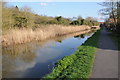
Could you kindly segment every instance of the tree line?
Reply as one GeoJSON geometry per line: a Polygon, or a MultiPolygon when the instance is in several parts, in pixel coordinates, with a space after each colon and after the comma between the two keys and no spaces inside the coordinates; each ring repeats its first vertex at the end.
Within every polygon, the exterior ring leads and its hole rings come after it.
{"type": "Polygon", "coordinates": [[[52,17],[44,16],[33,13],[29,7],[27,7],[19,8],[18,6],[10,7],[6,7],[6,3],[3,3],[2,15],[2,19],[3,25],[2,23],[3,29],[19,28],[20,28],[35,27],[33,28],[38,27],[41,25],[53,24],[64,25],[84,25],[95,26],[99,25],[98,21],[95,19],[91,17],[86,17],[88,18],[84,19],[83,18],[79,16],[80,17],[76,17],[76,19],[65,18],[61,16],[52,17]]]}

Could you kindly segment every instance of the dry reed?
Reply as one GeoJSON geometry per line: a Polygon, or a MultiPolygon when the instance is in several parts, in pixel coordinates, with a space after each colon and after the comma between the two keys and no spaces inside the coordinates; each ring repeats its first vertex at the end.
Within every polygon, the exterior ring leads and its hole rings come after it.
{"type": "Polygon", "coordinates": [[[88,30],[92,28],[88,26],[68,26],[54,25],[48,25],[48,26],[37,28],[33,30],[32,28],[22,29],[12,29],[7,32],[7,33],[2,35],[2,39],[3,39],[2,41],[3,45],[18,44],[29,42],[35,40],[43,40],[54,37],[59,36],[66,34],[67,34],[80,31],[84,30],[88,30]]]}

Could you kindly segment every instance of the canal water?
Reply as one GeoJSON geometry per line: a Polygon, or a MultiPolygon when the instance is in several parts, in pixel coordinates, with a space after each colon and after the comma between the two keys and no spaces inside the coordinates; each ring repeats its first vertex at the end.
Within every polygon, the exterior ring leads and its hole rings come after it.
{"type": "Polygon", "coordinates": [[[43,41],[36,41],[29,43],[17,45],[12,45],[7,47],[3,47],[2,50],[2,77],[5,78],[40,78],[51,72],[53,67],[54,67],[54,63],[61,59],[65,56],[68,56],[74,53],[74,52],[77,48],[79,46],[87,40],[94,32],[84,31],[80,32],[74,33],[66,35],[65,35],[58,37],[43,41]]]}

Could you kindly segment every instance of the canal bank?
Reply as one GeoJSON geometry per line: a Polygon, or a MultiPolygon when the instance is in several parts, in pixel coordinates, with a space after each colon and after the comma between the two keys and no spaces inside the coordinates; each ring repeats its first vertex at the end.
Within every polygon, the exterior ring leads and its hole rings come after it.
{"type": "Polygon", "coordinates": [[[92,28],[99,29],[99,26],[93,26],[91,27],[86,25],[76,26],[71,26],[55,25],[44,25],[44,26],[37,28],[33,29],[35,28],[23,28],[21,29],[17,28],[8,30],[3,32],[2,37],[0,36],[2,43],[3,46],[6,46],[16,44],[21,44],[33,41],[41,41],[52,38],[65,35],[77,32],[89,30],[94,29],[92,28]]]}
{"type": "Polygon", "coordinates": [[[56,65],[53,64],[55,63],[59,60],[61,60],[64,56],[68,56],[72,54],[77,50],[78,46],[82,45],[86,40],[94,34],[94,31],[90,32],[88,31],[84,31],[80,32],[74,33],[67,35],[65,35],[50,39],[51,40],[41,41],[37,41],[23,44],[17,45],[12,45],[5,47],[3,45],[2,50],[2,57],[3,65],[2,63],[3,69],[2,73],[3,78],[40,78],[51,72],[52,72],[52,68],[56,65]]]}
{"type": "Polygon", "coordinates": [[[60,60],[56,63],[54,68],[53,68],[51,73],[45,76],[44,78],[50,78],[59,79],[63,78],[61,79],[76,78],[89,78],[90,76],[91,71],[94,60],[95,55],[98,45],[97,45],[99,37],[100,31],[97,31],[92,37],[88,38],[88,40],[79,47],[78,48],[74,53],[75,54],[69,55],[71,56],[66,56],[60,60]]]}

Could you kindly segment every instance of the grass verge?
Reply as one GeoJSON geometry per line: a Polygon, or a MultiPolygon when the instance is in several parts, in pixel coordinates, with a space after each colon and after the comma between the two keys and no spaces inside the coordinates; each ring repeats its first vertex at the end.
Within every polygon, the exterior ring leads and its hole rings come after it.
{"type": "Polygon", "coordinates": [[[115,44],[118,48],[119,51],[120,49],[120,43],[119,45],[120,41],[120,35],[117,33],[111,31],[107,29],[106,30],[107,32],[111,32],[111,34],[109,34],[110,37],[115,44]]]}
{"type": "Polygon", "coordinates": [[[120,43],[119,45],[120,41],[120,35],[116,33],[113,33],[108,36],[110,36],[112,40],[118,48],[120,51],[120,43]]]}
{"type": "Polygon", "coordinates": [[[49,78],[56,79],[61,79],[76,78],[87,78],[85,79],[89,78],[89,77],[92,67],[94,60],[96,50],[98,45],[97,44],[99,36],[100,31],[96,31],[98,32],[95,32],[95,34],[92,34],[94,35],[87,40],[86,42],[79,47],[78,48],[75,52],[75,53],[69,56],[66,56],[64,57],[56,63],[54,64],[56,65],[53,69],[51,73],[46,75],[44,78],[45,79],[51,79],[49,78]]]}

